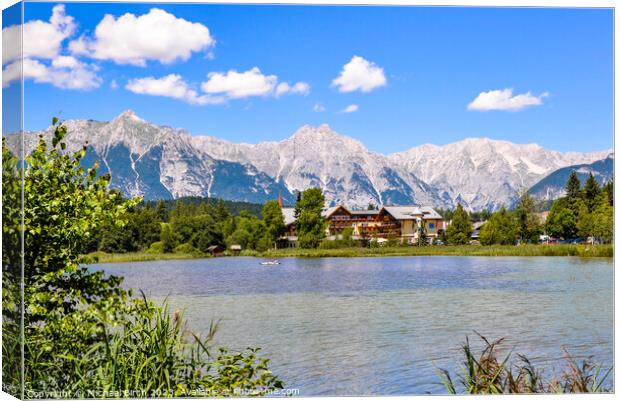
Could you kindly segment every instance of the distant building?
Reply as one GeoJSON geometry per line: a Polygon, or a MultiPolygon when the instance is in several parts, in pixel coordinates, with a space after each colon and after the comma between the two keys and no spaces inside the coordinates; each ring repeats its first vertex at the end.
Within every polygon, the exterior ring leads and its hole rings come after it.
{"type": "Polygon", "coordinates": [[[215,257],[224,256],[224,254],[225,248],[219,245],[212,245],[207,248],[208,253],[215,257]]]}
{"type": "MultiPolygon", "coordinates": [[[[339,205],[323,209],[322,215],[326,220],[326,237],[331,239],[336,238],[346,228],[351,228],[353,238],[369,240],[373,238],[386,238],[391,235],[405,243],[416,243],[420,234],[420,228],[423,227],[427,237],[431,242],[440,235],[446,227],[444,220],[433,208],[426,206],[385,206],[375,210],[352,210],[343,205],[339,205]]],[[[286,229],[286,239],[290,241],[297,241],[296,221],[294,215],[294,208],[282,208],[286,229]]]]}
{"type": "Polygon", "coordinates": [[[230,248],[231,251],[234,256],[238,256],[240,253],[242,249],[241,245],[231,245],[230,248]]]}

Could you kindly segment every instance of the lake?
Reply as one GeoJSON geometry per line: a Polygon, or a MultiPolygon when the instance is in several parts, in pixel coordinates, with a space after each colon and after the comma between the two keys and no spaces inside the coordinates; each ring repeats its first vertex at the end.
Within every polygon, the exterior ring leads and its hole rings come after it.
{"type": "Polygon", "coordinates": [[[437,375],[437,368],[446,368],[455,375],[462,360],[460,348],[468,335],[479,346],[474,330],[492,339],[507,338],[503,350],[522,353],[531,358],[536,366],[550,373],[562,358],[564,348],[578,359],[591,356],[606,367],[613,365],[613,259],[584,259],[565,257],[434,257],[280,259],[282,265],[262,266],[258,258],[223,258],[92,265],[92,269],[102,269],[111,274],[125,276],[125,286],[143,290],[159,301],[168,295],[172,308],[183,310],[191,328],[206,333],[211,320],[221,319],[217,342],[238,350],[251,346],[261,346],[261,355],[270,358],[270,368],[282,378],[287,388],[299,389],[301,395],[372,395],[441,394],[446,392],[437,375]]]}

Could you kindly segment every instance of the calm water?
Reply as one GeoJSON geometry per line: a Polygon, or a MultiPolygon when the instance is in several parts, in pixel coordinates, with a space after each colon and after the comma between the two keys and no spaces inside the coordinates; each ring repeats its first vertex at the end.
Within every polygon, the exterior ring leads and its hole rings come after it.
{"type": "Polygon", "coordinates": [[[92,267],[126,277],[125,286],[142,289],[158,300],[167,295],[173,307],[184,310],[193,330],[206,332],[212,319],[221,319],[218,342],[236,349],[260,345],[262,354],[271,359],[271,367],[284,381],[287,388],[299,388],[301,395],[336,395],[445,393],[436,373],[438,366],[457,373],[461,361],[460,348],[467,335],[474,336],[473,329],[491,338],[507,337],[505,349],[526,354],[549,374],[562,356],[564,348],[576,357],[591,357],[609,367],[613,362],[613,262],[607,259],[549,258],[435,257],[281,259],[282,265],[261,267],[257,258],[227,258],[100,265],[92,267]]]}

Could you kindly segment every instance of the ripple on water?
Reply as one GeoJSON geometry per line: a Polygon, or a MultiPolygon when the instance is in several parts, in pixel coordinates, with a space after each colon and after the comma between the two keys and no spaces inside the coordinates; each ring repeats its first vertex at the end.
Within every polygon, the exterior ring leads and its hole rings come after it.
{"type": "Polygon", "coordinates": [[[388,395],[444,393],[435,369],[441,366],[456,374],[460,361],[460,348],[466,335],[474,336],[473,329],[492,339],[506,337],[505,350],[514,349],[529,356],[539,365],[549,371],[561,361],[564,347],[576,357],[590,356],[610,367],[613,361],[613,261],[607,260],[563,258],[420,257],[283,259],[279,266],[260,266],[255,258],[226,258],[99,265],[91,267],[124,277],[127,287],[139,288],[159,300],[168,295],[173,308],[183,309],[192,329],[205,332],[211,320],[222,318],[217,341],[238,349],[248,346],[260,346],[264,355],[271,358],[271,368],[283,378],[287,387],[300,389],[302,395],[388,395]]]}

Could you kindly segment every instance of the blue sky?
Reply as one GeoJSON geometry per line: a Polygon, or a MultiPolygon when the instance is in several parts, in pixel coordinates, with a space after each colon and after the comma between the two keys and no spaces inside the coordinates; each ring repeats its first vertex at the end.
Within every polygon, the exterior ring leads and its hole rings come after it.
{"type": "MultiPolygon", "coordinates": [[[[285,139],[303,124],[328,123],[335,131],[360,139],[369,149],[387,154],[425,143],[443,144],[469,137],[488,137],[522,143],[536,142],[545,147],[563,151],[593,151],[613,147],[613,11],[606,9],[360,7],[125,4],[66,4],[62,13],[56,8],[57,21],[50,20],[56,3],[25,3],[25,21],[39,20],[62,31],[56,51],[47,48],[31,50],[32,73],[25,79],[25,129],[32,130],[46,128],[52,116],[109,120],[128,108],[150,122],[187,129],[194,134],[212,135],[236,142],[254,142],[285,139]],[[166,12],[157,15],[170,23],[175,36],[170,53],[144,18],[154,6],[166,12]],[[128,12],[139,29],[147,40],[141,42],[122,29],[120,17],[128,12]],[[107,13],[110,30],[95,30],[107,13]],[[113,47],[125,43],[127,50],[113,47]],[[278,96],[277,89],[283,82],[282,93],[278,96]],[[192,23],[188,34],[182,33],[192,23]]],[[[3,89],[6,95],[17,86],[15,80],[3,89]]],[[[157,24],[159,33],[166,32],[166,24],[157,24]]]]}

